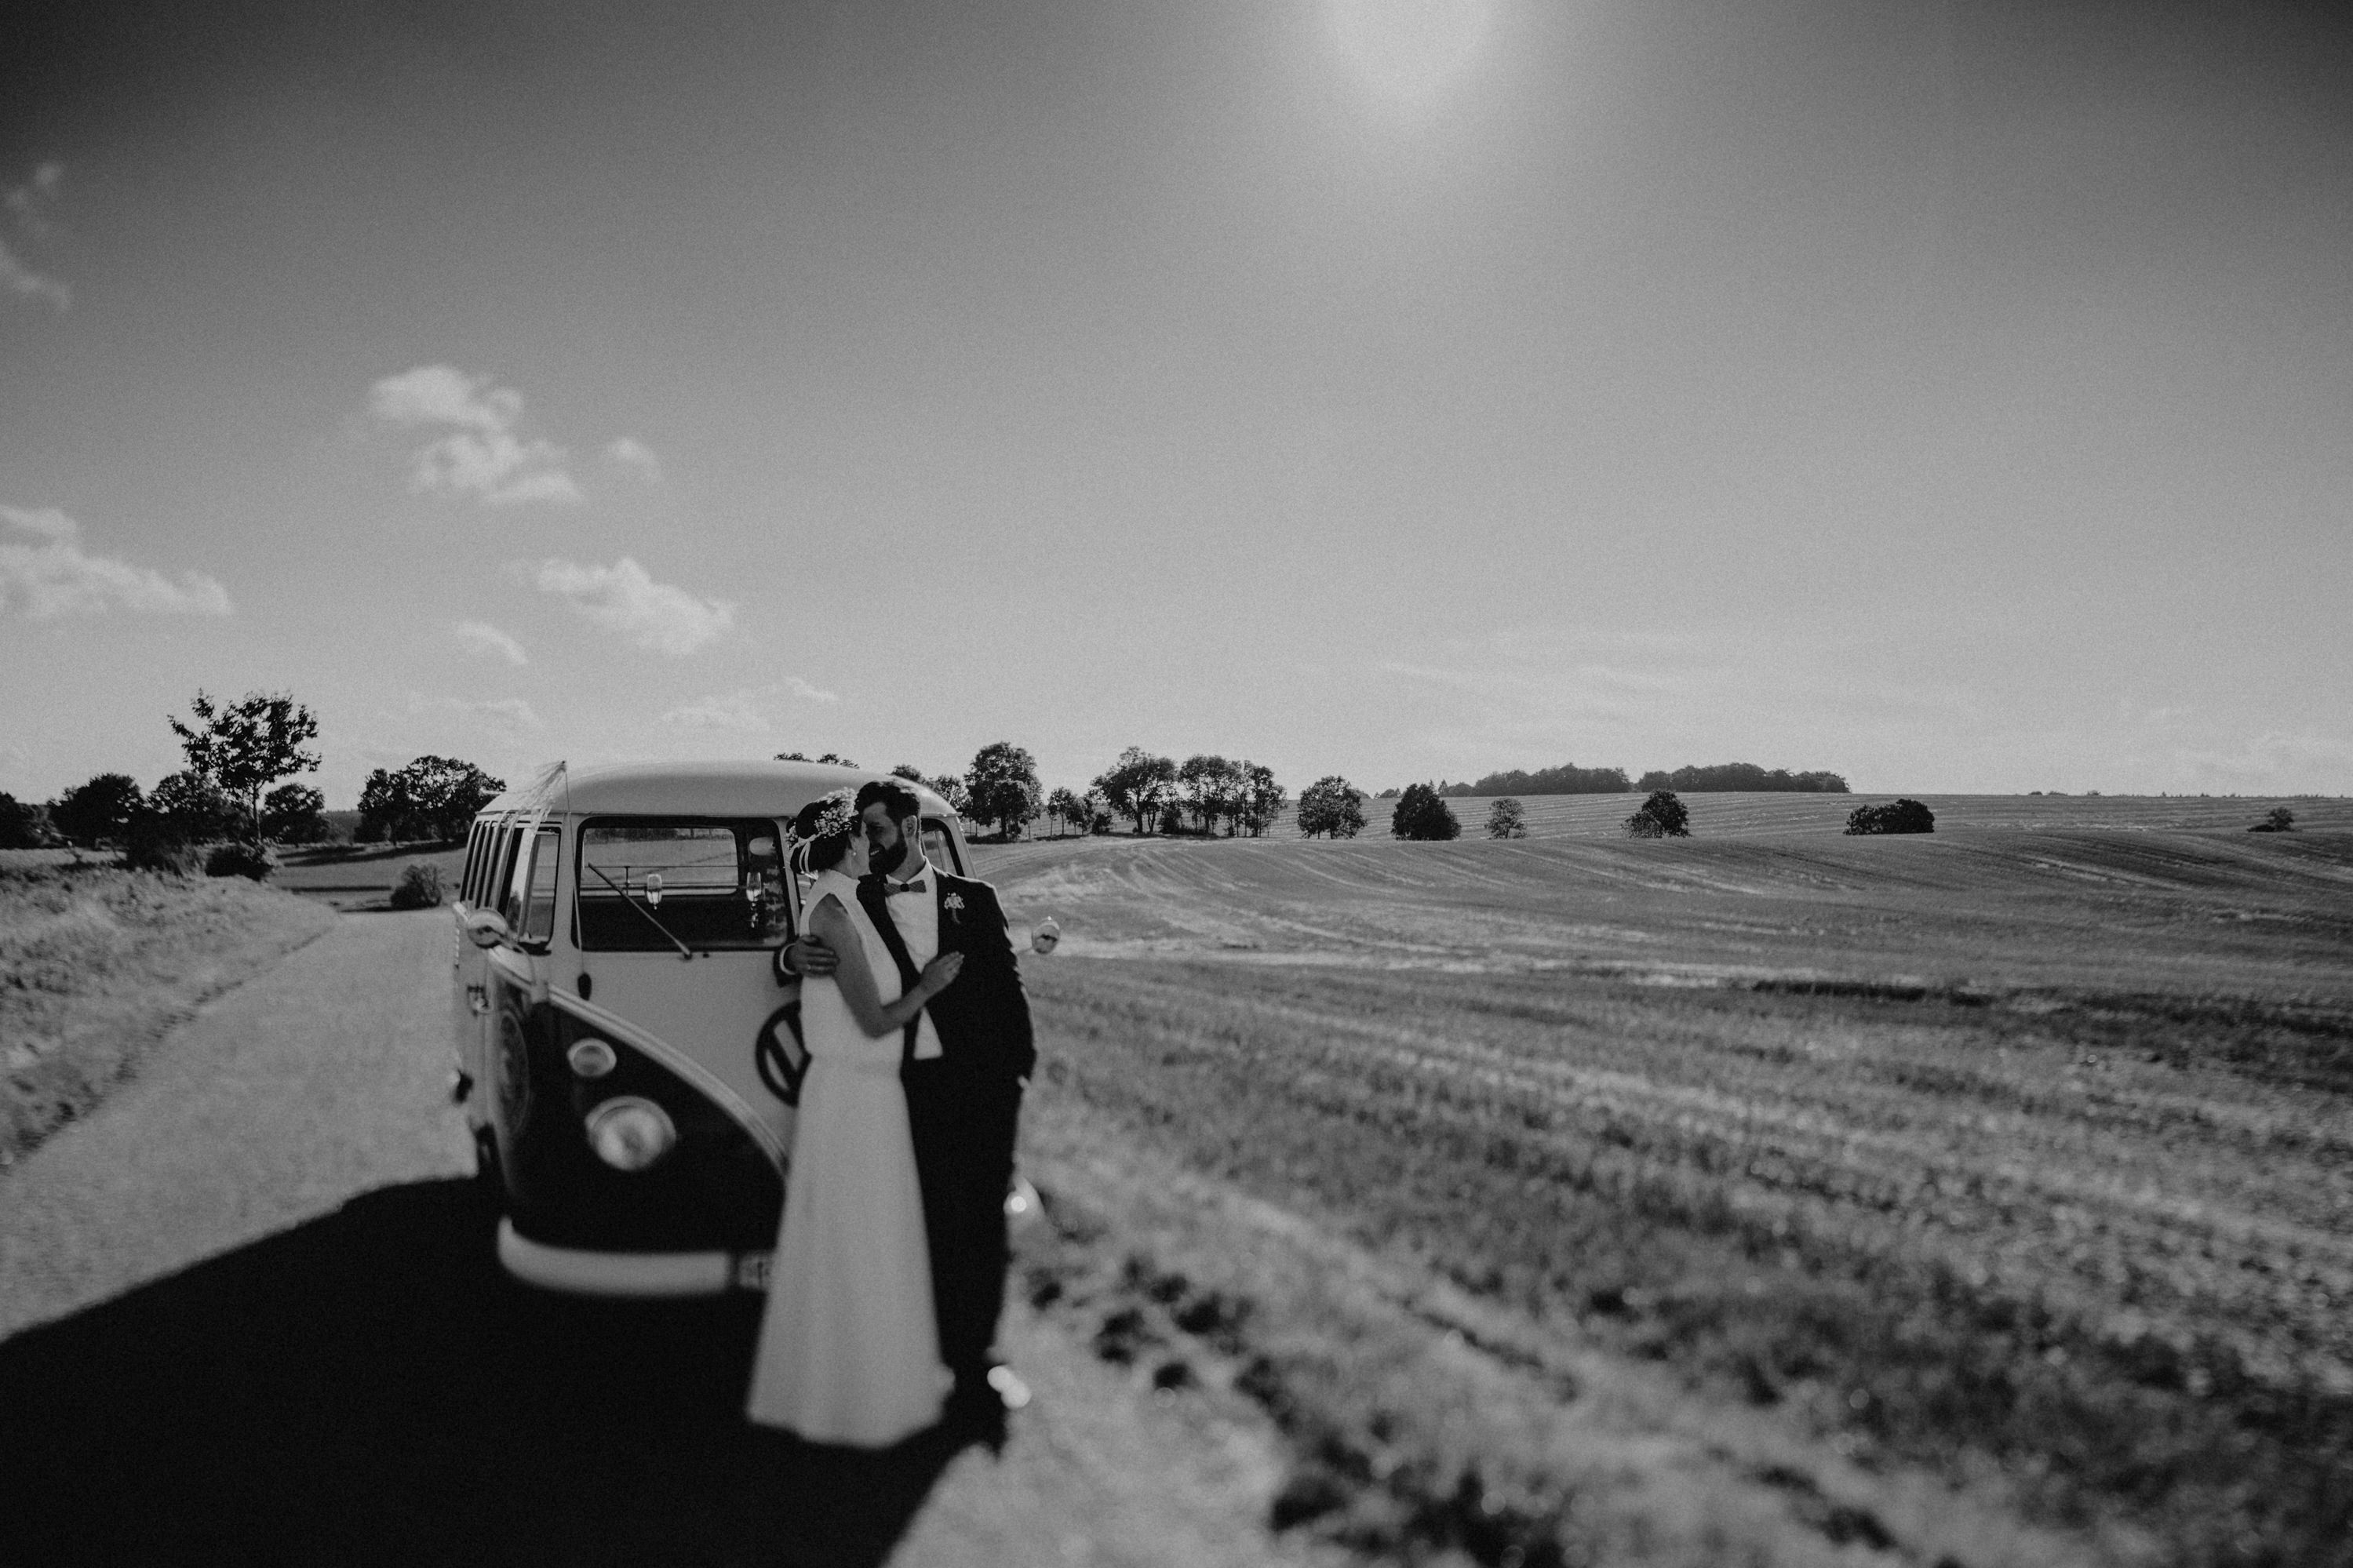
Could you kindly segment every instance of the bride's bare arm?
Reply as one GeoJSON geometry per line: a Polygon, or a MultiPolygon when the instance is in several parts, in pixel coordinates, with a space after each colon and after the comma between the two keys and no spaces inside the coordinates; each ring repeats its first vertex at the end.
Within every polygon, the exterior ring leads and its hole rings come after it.
{"type": "Polygon", "coordinates": [[[889,1004],[881,1002],[876,983],[866,961],[864,944],[837,896],[829,893],[818,902],[809,918],[809,929],[830,947],[840,960],[833,976],[860,1030],[871,1038],[879,1038],[904,1026],[931,998],[950,984],[961,966],[962,954],[943,954],[926,968],[913,989],[889,1004]]]}

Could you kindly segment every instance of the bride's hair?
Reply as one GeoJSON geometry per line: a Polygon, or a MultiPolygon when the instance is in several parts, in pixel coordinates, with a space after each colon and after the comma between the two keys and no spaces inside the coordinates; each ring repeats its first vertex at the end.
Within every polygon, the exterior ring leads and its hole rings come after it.
{"type": "Polygon", "coordinates": [[[811,875],[832,868],[847,856],[852,836],[859,830],[859,819],[853,808],[850,790],[838,790],[804,806],[794,820],[793,832],[797,844],[796,854],[811,875]]]}

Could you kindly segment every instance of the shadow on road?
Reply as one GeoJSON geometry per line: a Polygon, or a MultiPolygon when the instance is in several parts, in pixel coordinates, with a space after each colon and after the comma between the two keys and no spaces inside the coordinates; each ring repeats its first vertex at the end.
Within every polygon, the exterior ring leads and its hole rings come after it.
{"type": "Polygon", "coordinates": [[[491,1215],[465,1181],[391,1187],[356,1199],[333,1215],[216,1258],[0,1344],[0,1480],[10,1562],[465,1562],[874,1563],[887,1556],[954,1452],[945,1438],[927,1434],[881,1456],[815,1449],[744,1424],[739,1410],[760,1310],[757,1298],[678,1303],[601,1303],[554,1297],[512,1283],[492,1259],[491,1215]]]}

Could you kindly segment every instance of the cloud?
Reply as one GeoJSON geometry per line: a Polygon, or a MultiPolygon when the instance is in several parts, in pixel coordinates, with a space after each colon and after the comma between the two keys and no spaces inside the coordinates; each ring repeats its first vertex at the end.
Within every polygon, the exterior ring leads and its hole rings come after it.
{"type": "Polygon", "coordinates": [[[648,483],[660,484],[664,476],[659,459],[649,447],[633,437],[625,437],[612,442],[606,449],[605,455],[608,460],[635,473],[648,483]]]}
{"type": "Polygon", "coordinates": [[[412,492],[471,496],[491,506],[538,500],[577,502],[582,495],[565,468],[565,449],[543,438],[525,439],[515,433],[524,403],[520,394],[444,364],[420,366],[375,383],[370,395],[371,412],[383,423],[411,428],[442,428],[442,432],[413,453],[410,479],[412,492]]]}
{"type": "Polygon", "coordinates": [[[2193,781],[2237,793],[2342,792],[2353,779],[2353,742],[2329,736],[2274,731],[2265,732],[2232,750],[2186,747],[2175,750],[2174,761],[2193,781]]]}
{"type": "MultiPolygon", "coordinates": [[[[7,190],[4,202],[22,237],[36,242],[51,238],[57,228],[43,210],[53,201],[63,173],[62,166],[51,161],[37,166],[29,184],[7,190]]],[[[44,300],[58,311],[70,309],[72,298],[70,286],[43,274],[12,250],[5,239],[0,239],[0,288],[21,298],[44,300]]]]}
{"type": "Polygon", "coordinates": [[[786,695],[798,700],[825,703],[839,702],[839,695],[821,689],[799,676],[789,676],[782,682],[739,689],[731,693],[705,696],[666,711],[660,717],[661,723],[687,729],[754,732],[767,731],[773,725],[762,708],[765,700],[786,695]]]}
{"type": "Polygon", "coordinates": [[[0,240],[0,287],[18,296],[46,299],[56,310],[66,310],[71,306],[71,292],[69,285],[34,270],[13,253],[4,240],[0,240]]]}
{"type": "Polygon", "coordinates": [[[523,698],[469,700],[451,697],[430,698],[412,693],[409,705],[411,712],[434,712],[453,714],[474,721],[492,730],[512,731],[544,730],[545,722],[523,698]]]}
{"type": "Polygon", "coordinates": [[[734,606],[726,601],[702,599],[675,585],[658,583],[633,559],[624,555],[611,567],[552,559],[524,569],[534,586],[565,599],[576,611],[596,624],[622,635],[639,647],[676,657],[689,655],[726,635],[733,626],[734,606]]]}
{"type": "Polygon", "coordinates": [[[660,723],[693,730],[758,732],[769,730],[770,722],[755,707],[754,692],[738,692],[733,694],[707,696],[668,710],[660,716],[660,723]]]}
{"type": "Polygon", "coordinates": [[[499,654],[513,666],[522,667],[529,662],[526,652],[517,639],[497,626],[480,621],[465,621],[456,625],[455,634],[460,643],[470,651],[499,654]]]}
{"type": "Polygon", "coordinates": [[[116,606],[132,612],[227,616],[233,612],[229,598],[216,579],[189,571],[175,583],[154,571],[111,557],[92,555],[81,549],[79,524],[55,508],[31,511],[0,505],[0,611],[23,614],[37,621],[69,615],[106,613],[116,606]],[[33,542],[22,542],[10,535],[26,536],[33,542]]]}

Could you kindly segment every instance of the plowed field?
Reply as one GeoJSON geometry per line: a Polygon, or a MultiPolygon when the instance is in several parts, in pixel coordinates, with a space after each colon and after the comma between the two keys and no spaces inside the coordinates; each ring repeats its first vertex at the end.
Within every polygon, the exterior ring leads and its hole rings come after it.
{"type": "Polygon", "coordinates": [[[1912,1562],[2353,1562],[2353,834],[2088,826],[2079,822],[1882,840],[1787,833],[1661,842],[1072,842],[994,850],[984,867],[1018,921],[1059,917],[1062,952],[1028,964],[1046,1060],[1031,1121],[1061,1245],[1031,1259],[1038,1293],[1179,1395],[1197,1380],[1257,1403],[1292,1442],[1295,1471],[1274,1521],[1376,1556],[1461,1552],[1478,1562],[1790,1561],[1871,1547],[1912,1562]]]}

